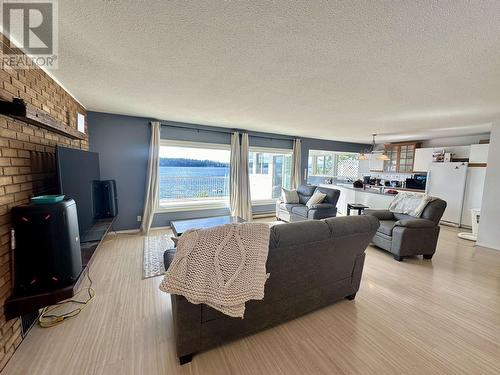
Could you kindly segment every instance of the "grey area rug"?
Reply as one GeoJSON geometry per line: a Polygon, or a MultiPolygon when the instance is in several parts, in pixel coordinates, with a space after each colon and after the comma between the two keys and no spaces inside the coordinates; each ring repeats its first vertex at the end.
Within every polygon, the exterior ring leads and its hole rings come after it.
{"type": "Polygon", "coordinates": [[[163,259],[163,255],[166,250],[176,247],[171,239],[171,235],[159,235],[157,236],[146,236],[144,239],[143,264],[143,279],[164,275],[165,269],[163,259]]]}

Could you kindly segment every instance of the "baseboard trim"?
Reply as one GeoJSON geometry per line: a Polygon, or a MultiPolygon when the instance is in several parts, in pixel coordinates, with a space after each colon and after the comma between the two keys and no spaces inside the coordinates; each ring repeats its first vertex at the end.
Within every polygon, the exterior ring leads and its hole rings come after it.
{"type": "Polygon", "coordinates": [[[451,222],[444,221],[440,221],[440,225],[441,225],[449,227],[459,228],[460,226],[459,224],[451,222]]]}
{"type": "Polygon", "coordinates": [[[171,229],[171,226],[162,226],[158,227],[154,227],[150,228],[150,231],[159,230],[164,230],[171,229]]]}
{"type": "Polygon", "coordinates": [[[133,234],[140,233],[140,229],[128,229],[130,230],[126,230],[112,231],[108,232],[108,235],[127,234],[133,234]]]}
{"type": "MultiPolygon", "coordinates": [[[[109,232],[110,235],[123,234],[137,234],[141,232],[140,229],[131,229],[127,230],[121,230],[109,232]]],[[[163,226],[159,227],[154,227],[150,228],[150,231],[163,230],[171,229],[171,227],[169,226],[163,226]]]]}
{"type": "Polygon", "coordinates": [[[276,216],[275,212],[269,212],[267,213],[261,213],[252,215],[252,217],[257,219],[259,218],[274,217],[276,216]]]}

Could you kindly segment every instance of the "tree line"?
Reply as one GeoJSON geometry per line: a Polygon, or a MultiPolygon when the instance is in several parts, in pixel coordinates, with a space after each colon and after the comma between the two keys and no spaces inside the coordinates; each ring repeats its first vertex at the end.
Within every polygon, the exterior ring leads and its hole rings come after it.
{"type": "Polygon", "coordinates": [[[228,163],[221,162],[210,160],[200,160],[181,158],[160,158],[160,166],[163,167],[229,167],[228,163]]]}

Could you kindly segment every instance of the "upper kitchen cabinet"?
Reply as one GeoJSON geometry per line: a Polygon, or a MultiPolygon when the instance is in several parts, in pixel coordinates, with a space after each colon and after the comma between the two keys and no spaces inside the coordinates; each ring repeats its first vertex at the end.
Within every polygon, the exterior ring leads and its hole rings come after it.
{"type": "Polygon", "coordinates": [[[433,156],[435,148],[417,148],[415,151],[415,157],[414,161],[413,172],[428,172],[430,165],[433,161],[433,156]]]}
{"type": "Polygon", "coordinates": [[[489,144],[473,144],[470,148],[469,163],[478,164],[483,164],[487,163],[488,156],[489,144]]]}
{"type": "Polygon", "coordinates": [[[415,150],[416,150],[416,143],[411,144],[401,145],[399,149],[399,157],[398,172],[403,173],[411,173],[413,170],[415,150]]]}
{"type": "Polygon", "coordinates": [[[392,144],[386,145],[386,155],[388,156],[389,160],[384,163],[384,171],[388,172],[409,173],[413,172],[414,169],[415,153],[420,144],[415,142],[408,142],[402,143],[392,144]]]}

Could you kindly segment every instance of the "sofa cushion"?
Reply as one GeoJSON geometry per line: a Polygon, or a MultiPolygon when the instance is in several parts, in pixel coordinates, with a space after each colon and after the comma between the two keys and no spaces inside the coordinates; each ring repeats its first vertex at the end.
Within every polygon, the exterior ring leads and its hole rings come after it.
{"type": "Polygon", "coordinates": [[[335,206],[337,205],[338,200],[340,196],[340,190],[336,189],[319,187],[315,190],[326,194],[326,196],[323,202],[331,204],[335,206]]]}
{"type": "Polygon", "coordinates": [[[391,236],[392,236],[392,232],[396,222],[393,220],[380,220],[380,225],[378,229],[378,232],[380,232],[386,235],[391,236]]]}
{"type": "Polygon", "coordinates": [[[329,239],[331,235],[328,225],[322,221],[302,221],[300,222],[290,223],[271,227],[270,239],[270,243],[269,245],[270,249],[277,248],[283,248],[291,246],[299,246],[329,239]]]}
{"type": "Polygon", "coordinates": [[[338,210],[334,207],[326,209],[310,209],[308,212],[308,219],[311,220],[316,220],[330,218],[336,217],[337,211],[338,210]]]}
{"type": "Polygon", "coordinates": [[[312,210],[319,210],[332,209],[336,207],[332,204],[328,203],[320,203],[312,205],[309,208],[312,210]]]}
{"type": "Polygon", "coordinates": [[[406,214],[398,213],[393,213],[395,219],[398,220],[408,220],[415,219],[415,217],[406,214]]]}
{"type": "Polygon", "coordinates": [[[303,205],[295,205],[297,206],[293,207],[291,211],[292,213],[306,218],[309,210],[307,206],[303,205]]]}
{"type": "Polygon", "coordinates": [[[352,216],[329,218],[322,220],[329,226],[332,237],[348,236],[352,236],[364,231],[375,231],[379,226],[379,220],[375,217],[360,215],[356,215],[352,216]],[[363,220],[360,218],[363,217],[363,220]]]}
{"type": "Polygon", "coordinates": [[[304,206],[300,204],[294,204],[280,203],[279,208],[285,210],[289,212],[292,212],[292,208],[297,207],[304,206]]]}
{"type": "Polygon", "coordinates": [[[316,190],[316,186],[312,185],[302,185],[298,187],[297,192],[299,196],[299,203],[305,205],[311,196],[313,195],[315,190],[316,190]]]}

